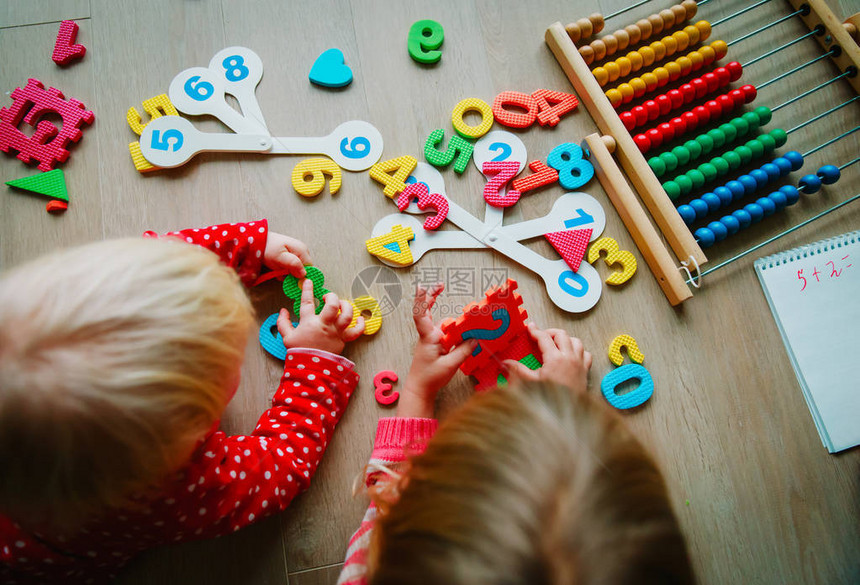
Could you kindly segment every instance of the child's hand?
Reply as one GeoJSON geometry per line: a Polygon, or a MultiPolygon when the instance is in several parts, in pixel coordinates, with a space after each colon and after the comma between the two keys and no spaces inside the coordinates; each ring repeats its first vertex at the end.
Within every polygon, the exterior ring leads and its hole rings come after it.
{"type": "Polygon", "coordinates": [[[447,353],[441,344],[443,332],[433,321],[431,310],[436,299],[445,288],[440,282],[429,291],[418,285],[413,307],[413,317],[419,339],[415,347],[412,364],[402,390],[397,413],[400,417],[430,418],[433,414],[435,399],[439,390],[449,382],[459,367],[471,353],[477,344],[477,340],[469,340],[454,347],[447,353]]]}
{"type": "Polygon", "coordinates": [[[529,332],[538,345],[542,353],[543,366],[536,370],[532,370],[520,362],[513,360],[505,360],[504,365],[510,377],[517,378],[524,381],[550,381],[570,388],[576,392],[585,392],[587,385],[587,375],[592,363],[592,355],[585,350],[581,340],[570,336],[564,331],[560,329],[541,330],[533,323],[528,323],[529,332]]]}
{"type": "Polygon", "coordinates": [[[341,353],[346,343],[355,340],[363,333],[365,324],[363,317],[359,316],[355,326],[349,327],[353,314],[353,309],[351,303],[339,300],[336,294],[329,293],[323,297],[325,308],[316,316],[313,292],[313,283],[306,278],[302,283],[302,295],[300,305],[299,326],[293,327],[287,310],[282,308],[277,321],[277,328],[283,338],[285,347],[290,348],[301,347],[318,349],[337,354],[341,353]]]}
{"type": "Polygon", "coordinates": [[[296,239],[270,231],[267,238],[263,261],[268,268],[274,271],[286,271],[297,278],[303,278],[306,274],[304,266],[312,264],[308,247],[302,242],[296,239]]]}

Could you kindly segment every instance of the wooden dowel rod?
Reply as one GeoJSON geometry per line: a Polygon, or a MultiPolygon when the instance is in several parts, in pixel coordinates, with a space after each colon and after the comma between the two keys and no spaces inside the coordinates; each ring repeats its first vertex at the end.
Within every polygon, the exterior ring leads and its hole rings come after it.
{"type": "Polygon", "coordinates": [[[596,175],[658,283],[671,305],[675,306],[693,296],[676,264],[637,198],[623,176],[605,143],[603,137],[596,133],[586,136],[584,143],[596,175]]]}
{"type": "Polygon", "coordinates": [[[580,100],[585,105],[601,132],[614,138],[617,145],[616,153],[629,178],[677,257],[682,261],[693,259],[702,267],[708,260],[659,182],[608,100],[561,24],[557,22],[548,28],[545,35],[545,41],[574,87],[580,100]]]}

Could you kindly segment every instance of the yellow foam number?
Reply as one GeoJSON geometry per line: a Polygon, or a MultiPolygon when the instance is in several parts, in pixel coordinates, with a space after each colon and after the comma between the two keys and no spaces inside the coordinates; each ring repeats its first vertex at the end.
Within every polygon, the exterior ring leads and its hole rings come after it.
{"type": "Polygon", "coordinates": [[[610,361],[617,366],[621,366],[623,362],[623,357],[621,354],[621,349],[626,347],[628,355],[632,361],[638,364],[642,364],[644,360],[644,355],[640,350],[636,341],[631,335],[623,334],[614,338],[610,344],[608,354],[610,361]]]}
{"type": "Polygon", "coordinates": [[[452,124],[455,130],[462,136],[466,138],[475,139],[482,137],[491,129],[494,121],[494,117],[492,109],[485,101],[475,98],[467,98],[458,103],[455,107],[452,113],[452,124]],[[476,112],[481,115],[481,121],[478,125],[472,126],[466,124],[463,118],[464,114],[470,111],[476,112]]]}
{"type": "MultiPolygon", "coordinates": [[[[149,115],[151,120],[158,118],[164,115],[170,115],[179,116],[178,112],[171,102],[166,94],[161,94],[152,98],[143,101],[143,109],[149,115]]],[[[159,169],[160,168],[148,162],[142,154],[139,142],[136,141],[129,144],[129,151],[135,167],[137,171],[143,173],[159,169]]],[[[146,125],[142,120],[141,114],[134,107],[130,107],[127,113],[127,121],[132,131],[139,136],[142,132],[146,125]]]]}
{"type": "Polygon", "coordinates": [[[378,301],[370,295],[362,296],[350,301],[353,307],[353,318],[349,326],[352,327],[356,325],[359,316],[361,316],[362,311],[367,310],[371,312],[371,316],[365,319],[365,326],[364,335],[373,335],[380,329],[382,321],[382,315],[381,308],[378,301]]]}
{"type": "Polygon", "coordinates": [[[413,261],[413,257],[408,242],[415,237],[413,230],[409,227],[404,227],[399,224],[394,225],[389,233],[374,237],[366,241],[366,247],[369,253],[380,258],[384,259],[399,265],[410,265],[413,261]]]}
{"type": "Polygon", "coordinates": [[[370,177],[384,186],[383,192],[388,198],[393,198],[406,188],[406,180],[412,172],[417,167],[417,158],[407,155],[374,164],[369,171],[370,177]]]}
{"type": "Polygon", "coordinates": [[[600,256],[600,252],[607,252],[604,260],[607,266],[620,265],[621,269],[614,272],[604,281],[608,284],[619,285],[624,283],[631,278],[636,271],[637,267],[637,263],[634,256],[631,252],[624,250],[620,250],[617,242],[612,237],[602,237],[591,244],[588,250],[587,258],[588,262],[593,264],[600,256]]]}
{"type": "Polygon", "coordinates": [[[329,158],[310,158],[296,164],[293,170],[291,179],[294,189],[300,194],[306,197],[312,197],[318,195],[325,188],[325,174],[331,177],[329,187],[332,195],[337,193],[341,185],[342,175],[340,167],[329,158]]]}

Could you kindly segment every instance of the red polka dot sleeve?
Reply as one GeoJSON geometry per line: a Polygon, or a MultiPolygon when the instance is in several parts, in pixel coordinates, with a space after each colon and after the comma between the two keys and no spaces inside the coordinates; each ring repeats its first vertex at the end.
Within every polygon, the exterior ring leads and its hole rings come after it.
{"type": "MultiPolygon", "coordinates": [[[[217,254],[225,264],[235,269],[245,286],[250,287],[260,275],[266,246],[268,231],[267,219],[243,223],[235,223],[215,225],[204,228],[195,228],[165,233],[164,237],[177,237],[194,244],[199,245],[217,254]]],[[[143,237],[159,237],[156,232],[146,231],[143,237]]]]}

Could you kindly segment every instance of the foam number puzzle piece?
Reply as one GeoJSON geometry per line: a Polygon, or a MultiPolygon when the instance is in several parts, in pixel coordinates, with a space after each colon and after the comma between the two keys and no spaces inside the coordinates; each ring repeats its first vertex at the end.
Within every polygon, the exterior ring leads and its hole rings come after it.
{"type": "Polygon", "coordinates": [[[642,364],[644,360],[644,355],[640,350],[636,341],[631,335],[623,334],[615,337],[609,345],[608,355],[611,362],[617,366],[621,366],[623,362],[623,357],[621,353],[621,348],[626,348],[628,355],[632,361],[638,364],[642,364]]]}
{"type": "Polygon", "coordinates": [[[415,237],[413,230],[409,227],[404,227],[399,224],[394,225],[389,233],[370,238],[366,242],[366,247],[369,253],[380,258],[387,260],[398,265],[407,265],[411,264],[413,260],[409,245],[409,241],[415,237]]]}
{"type": "MultiPolygon", "coordinates": [[[[179,113],[170,101],[167,94],[161,94],[143,101],[143,109],[150,117],[150,121],[166,115],[178,116],[179,113]]],[[[142,173],[148,172],[160,169],[160,168],[148,162],[141,152],[140,143],[137,141],[129,143],[129,151],[136,170],[142,173]]],[[[139,136],[148,123],[143,123],[142,117],[135,107],[131,106],[127,112],[127,121],[132,131],[139,136]]]]}
{"type": "Polygon", "coordinates": [[[633,363],[616,368],[605,375],[601,382],[601,390],[604,396],[611,405],[619,410],[634,408],[643,404],[653,395],[654,383],[649,371],[643,365],[633,363]],[[620,395],[616,393],[616,388],[622,384],[635,379],[639,381],[638,387],[633,390],[620,395]]]}
{"type": "MultiPolygon", "coordinates": [[[[535,354],[530,354],[525,357],[517,361],[523,364],[527,367],[532,370],[536,370],[542,367],[542,363],[533,355],[535,354]]],[[[499,387],[505,386],[508,382],[504,375],[500,373],[497,377],[496,382],[499,387]]]]}
{"type": "Polygon", "coordinates": [[[319,194],[325,188],[325,174],[331,177],[329,187],[332,195],[336,194],[341,187],[342,175],[340,167],[329,158],[311,158],[297,163],[292,172],[291,181],[294,188],[298,193],[306,197],[313,197],[319,194]]]}
{"type": "Polygon", "coordinates": [[[430,164],[437,167],[445,167],[454,161],[454,171],[461,175],[465,170],[472,155],[474,145],[468,141],[459,136],[452,136],[449,141],[447,149],[444,152],[437,149],[437,145],[443,141],[445,133],[443,129],[435,129],[428,137],[425,143],[424,151],[425,157],[430,164]]]}
{"type": "Polygon", "coordinates": [[[509,207],[517,203],[521,195],[519,191],[511,189],[506,192],[501,192],[505,186],[521,169],[520,163],[516,161],[488,161],[483,164],[482,171],[485,175],[492,177],[485,186],[483,192],[483,197],[488,204],[498,207],[509,207]]]}
{"type": "MultiPolygon", "coordinates": [[[[311,280],[313,284],[313,297],[319,301],[315,309],[315,313],[319,314],[324,306],[323,297],[330,292],[324,285],[325,278],[322,272],[318,268],[311,266],[306,266],[306,278],[311,280]]],[[[294,276],[289,274],[285,276],[283,283],[283,291],[286,296],[294,301],[292,309],[293,314],[296,318],[300,313],[300,309],[302,290],[298,279],[294,276]]]]}
{"type": "Polygon", "coordinates": [[[82,45],[75,42],[79,30],[79,26],[75,21],[69,20],[63,20],[60,25],[52,55],[52,60],[59,65],[67,65],[73,60],[83,58],[86,52],[86,48],[82,45]]]}
{"type": "Polygon", "coordinates": [[[494,116],[496,121],[505,126],[522,129],[527,128],[532,125],[537,117],[539,107],[538,102],[533,96],[519,92],[511,91],[505,91],[496,96],[492,108],[494,116]],[[505,108],[511,106],[524,111],[523,113],[505,108]]]}
{"type": "Polygon", "coordinates": [[[8,186],[27,191],[48,196],[49,197],[67,202],[69,201],[63,169],[56,169],[48,172],[5,182],[8,186]]]}
{"type": "Polygon", "coordinates": [[[283,339],[277,328],[278,313],[274,313],[267,318],[262,324],[259,331],[259,341],[264,350],[281,361],[286,360],[286,348],[284,344],[283,339]]]}
{"type": "Polygon", "coordinates": [[[564,143],[555,147],[550,153],[547,159],[547,165],[559,171],[559,183],[566,189],[572,190],[581,187],[590,181],[594,174],[593,165],[588,161],[583,159],[583,151],[578,145],[571,143],[564,143]]]}
{"type": "Polygon", "coordinates": [[[388,370],[382,370],[375,375],[373,379],[374,387],[374,396],[378,403],[382,405],[390,405],[397,401],[399,397],[399,393],[395,391],[388,392],[392,389],[392,384],[398,381],[398,377],[395,372],[388,370]]]}
{"type": "Polygon", "coordinates": [[[621,269],[612,273],[605,281],[607,284],[618,285],[622,284],[628,281],[636,271],[637,267],[637,262],[634,255],[630,252],[625,250],[620,250],[617,242],[612,237],[602,237],[594,242],[589,248],[587,256],[588,263],[592,264],[599,258],[602,251],[606,253],[604,260],[607,266],[619,265],[621,269]]]}
{"type": "Polygon", "coordinates": [[[592,228],[579,230],[568,230],[556,232],[551,232],[544,235],[547,239],[574,272],[578,271],[582,260],[585,255],[592,233],[592,228]]]}
{"type": "Polygon", "coordinates": [[[501,367],[505,360],[509,359],[519,361],[531,369],[536,369],[542,366],[540,357],[541,353],[539,348],[527,331],[522,331],[513,337],[509,345],[503,349],[493,354],[492,359],[485,360],[485,362],[469,374],[476,379],[475,391],[481,391],[493,388],[500,385],[499,379],[504,377],[504,372],[501,367]]]}
{"type": "Polygon", "coordinates": [[[494,119],[492,108],[483,100],[476,98],[468,98],[459,102],[452,111],[452,124],[455,130],[464,138],[477,139],[485,135],[492,127],[494,119]],[[469,125],[465,123],[464,118],[465,112],[477,112],[481,117],[480,123],[476,125],[469,125]]]}
{"type": "Polygon", "coordinates": [[[353,74],[350,68],[345,63],[344,55],[340,49],[333,48],[325,51],[317,58],[312,67],[309,74],[309,80],[313,83],[325,87],[337,88],[349,85],[353,79],[353,74]]]}
{"type": "Polygon", "coordinates": [[[363,311],[369,311],[371,316],[365,318],[365,326],[364,335],[373,335],[381,328],[382,320],[382,311],[379,303],[373,296],[365,295],[350,301],[353,307],[353,318],[348,327],[356,326],[359,315],[360,317],[363,311]]]}
{"type": "Polygon", "coordinates": [[[408,185],[397,198],[397,206],[400,211],[404,211],[411,203],[415,202],[421,211],[428,209],[436,210],[435,214],[425,219],[423,226],[424,230],[434,230],[441,225],[448,213],[449,209],[449,205],[447,199],[439,193],[430,193],[426,184],[417,182],[408,185]]]}
{"type": "Polygon", "coordinates": [[[515,180],[512,184],[513,188],[521,193],[536,189],[544,186],[553,184],[558,181],[559,174],[557,170],[547,166],[541,160],[536,160],[529,163],[529,167],[533,174],[515,180]]]}
{"type": "Polygon", "coordinates": [[[370,178],[384,185],[383,192],[385,196],[392,198],[406,188],[406,180],[417,166],[417,158],[407,155],[376,163],[370,168],[369,172],[370,178]]]}
{"type": "Polygon", "coordinates": [[[46,212],[54,214],[58,214],[62,213],[68,209],[68,203],[65,201],[56,200],[52,200],[46,204],[46,212]]]}
{"type": "Polygon", "coordinates": [[[537,119],[540,125],[554,127],[560,122],[561,117],[573,110],[578,106],[578,98],[573,94],[557,91],[553,91],[544,89],[540,89],[533,92],[532,96],[537,101],[538,107],[537,119]]]}
{"type": "Polygon", "coordinates": [[[441,24],[433,20],[426,19],[417,21],[410,27],[407,39],[407,48],[411,58],[417,62],[425,64],[432,64],[438,62],[441,58],[442,52],[438,50],[444,40],[444,30],[441,24]]]}
{"type": "Polygon", "coordinates": [[[14,104],[9,108],[0,108],[0,150],[7,154],[18,152],[17,158],[25,163],[38,162],[38,170],[47,171],[52,170],[56,164],[64,162],[70,157],[67,148],[72,143],[78,142],[82,136],[82,125],[92,124],[95,118],[93,112],[87,110],[82,102],[71,98],[66,100],[60,91],[52,87],[46,90],[39,80],[31,78],[24,88],[17,88],[10,94],[14,104]],[[50,113],[59,114],[62,118],[61,128],[46,120],[39,120],[43,116],[50,113]],[[28,137],[17,128],[23,122],[35,127],[37,132],[28,137]]]}

